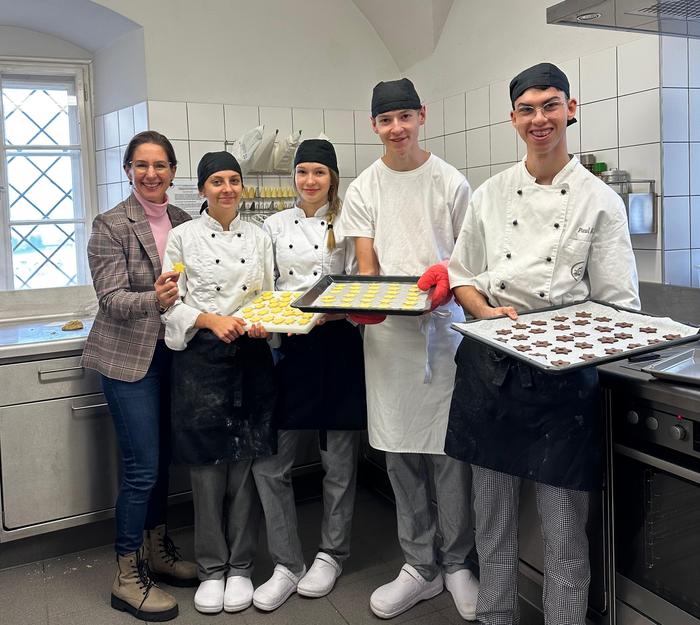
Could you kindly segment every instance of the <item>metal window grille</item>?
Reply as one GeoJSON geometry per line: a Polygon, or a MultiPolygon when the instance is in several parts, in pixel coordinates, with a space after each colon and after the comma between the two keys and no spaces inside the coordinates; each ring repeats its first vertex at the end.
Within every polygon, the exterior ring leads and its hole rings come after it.
{"type": "Polygon", "coordinates": [[[86,222],[89,217],[86,205],[87,172],[84,161],[87,152],[85,144],[84,77],[81,68],[31,67],[5,68],[0,64],[0,211],[2,267],[0,271],[0,289],[13,290],[70,286],[89,282],[86,254],[86,222]]]}

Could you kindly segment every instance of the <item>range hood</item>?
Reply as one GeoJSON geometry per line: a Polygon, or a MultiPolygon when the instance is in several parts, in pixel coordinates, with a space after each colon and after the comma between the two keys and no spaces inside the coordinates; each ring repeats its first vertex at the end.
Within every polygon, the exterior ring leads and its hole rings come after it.
{"type": "Polygon", "coordinates": [[[547,23],[629,31],[700,38],[700,0],[662,0],[658,2],[651,0],[566,0],[547,8],[547,23]]]}

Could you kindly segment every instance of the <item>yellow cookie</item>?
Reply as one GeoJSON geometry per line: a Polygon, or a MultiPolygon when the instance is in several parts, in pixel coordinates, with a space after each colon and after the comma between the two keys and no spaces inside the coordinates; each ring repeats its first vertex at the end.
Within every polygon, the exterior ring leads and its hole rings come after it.
{"type": "Polygon", "coordinates": [[[184,263],[181,262],[177,262],[173,264],[173,271],[175,271],[181,273],[185,271],[185,267],[184,263]]]}

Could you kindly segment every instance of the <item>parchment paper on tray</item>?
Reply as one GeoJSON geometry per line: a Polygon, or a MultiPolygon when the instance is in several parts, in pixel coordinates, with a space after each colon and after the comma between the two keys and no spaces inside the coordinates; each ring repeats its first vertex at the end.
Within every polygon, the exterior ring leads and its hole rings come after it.
{"type": "Polygon", "coordinates": [[[267,332],[274,332],[304,334],[308,333],[316,324],[321,314],[306,313],[290,306],[291,302],[302,294],[300,292],[286,291],[263,291],[258,296],[241,307],[233,314],[245,320],[247,330],[253,323],[260,323],[267,332]]]}
{"type": "Polygon", "coordinates": [[[417,286],[418,276],[363,276],[325,275],[297,300],[291,305],[306,312],[341,313],[373,313],[391,315],[420,315],[430,310],[429,292],[421,291],[417,286]]]}
{"type": "Polygon", "coordinates": [[[594,366],[646,352],[699,339],[698,328],[677,322],[667,317],[658,317],[590,300],[569,306],[549,308],[520,314],[517,321],[502,317],[452,324],[452,328],[467,336],[493,347],[540,369],[554,373],[560,373],[588,366],[594,366]]]}

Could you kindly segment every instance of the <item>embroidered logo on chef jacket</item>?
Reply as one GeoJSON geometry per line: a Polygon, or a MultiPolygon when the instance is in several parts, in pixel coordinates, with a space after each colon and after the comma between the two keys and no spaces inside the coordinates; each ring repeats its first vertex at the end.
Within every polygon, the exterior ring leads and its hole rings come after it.
{"type": "Polygon", "coordinates": [[[575,264],[571,267],[571,274],[574,279],[578,282],[582,279],[584,274],[586,263],[582,261],[575,264]]]}

